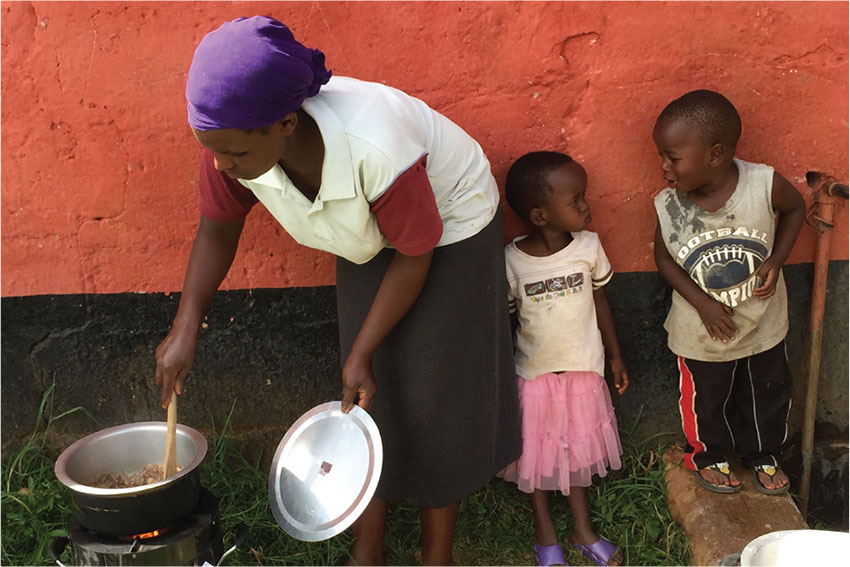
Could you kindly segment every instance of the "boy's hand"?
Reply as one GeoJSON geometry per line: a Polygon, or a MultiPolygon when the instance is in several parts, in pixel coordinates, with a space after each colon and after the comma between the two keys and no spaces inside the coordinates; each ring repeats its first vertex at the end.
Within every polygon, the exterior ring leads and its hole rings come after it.
{"type": "Polygon", "coordinates": [[[757,277],[763,278],[762,284],[753,290],[753,295],[765,300],[771,297],[775,294],[777,282],[781,267],[777,261],[770,255],[764,262],[757,272],[757,277]]]}
{"type": "Polygon", "coordinates": [[[629,380],[627,370],[624,362],[622,358],[618,357],[609,359],[614,379],[614,386],[620,396],[626,391],[629,385],[629,380]]]}
{"type": "Polygon", "coordinates": [[[716,340],[719,338],[724,344],[729,340],[733,340],[738,329],[731,317],[734,313],[732,308],[720,302],[706,296],[706,301],[700,304],[697,308],[700,317],[705,327],[712,339],[716,340]]]}

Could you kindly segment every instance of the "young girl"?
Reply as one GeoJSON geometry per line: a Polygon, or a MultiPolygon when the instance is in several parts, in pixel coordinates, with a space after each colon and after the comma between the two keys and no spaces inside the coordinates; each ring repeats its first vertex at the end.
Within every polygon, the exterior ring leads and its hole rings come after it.
{"type": "Polygon", "coordinates": [[[629,382],[617,339],[612,315],[602,286],[609,281],[613,272],[596,234],[584,230],[592,218],[585,197],[587,177],[583,167],[568,156],[557,152],[532,152],[518,159],[508,171],[505,194],[512,209],[535,227],[529,235],[517,238],[505,248],[510,305],[516,331],[516,368],[522,418],[523,455],[499,474],[518,485],[519,489],[530,494],[536,522],[534,543],[538,565],[566,564],[549,510],[547,491],[559,490],[566,496],[574,518],[574,545],[597,565],[619,565],[623,557],[615,545],[596,534],[591,527],[586,487],[591,485],[593,473],[605,477],[607,467],[619,470],[621,449],[615,415],[603,376],[606,350],[619,394],[626,392],[629,382]]]}

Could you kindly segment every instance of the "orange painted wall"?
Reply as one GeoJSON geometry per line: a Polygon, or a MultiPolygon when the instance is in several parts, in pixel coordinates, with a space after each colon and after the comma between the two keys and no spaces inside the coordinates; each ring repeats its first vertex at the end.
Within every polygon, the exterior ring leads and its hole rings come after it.
{"type": "MultiPolygon", "coordinates": [[[[803,176],[811,168],[848,180],[848,4],[844,2],[709,2],[459,2],[93,3],[2,2],[2,295],[179,291],[198,216],[196,201],[199,148],[186,124],[183,90],[193,50],[203,35],[225,20],[244,15],[269,14],[289,24],[298,39],[326,52],[328,64],[337,74],[384,82],[420,97],[468,130],[485,148],[500,186],[511,160],[535,148],[569,152],[586,166],[590,176],[589,199],[595,216],[591,229],[599,232],[617,271],[654,271],[651,246],[655,220],[650,198],[664,185],[650,131],[658,112],[670,99],[695,88],[719,89],[735,103],[745,123],[739,157],[772,164],[810,199],[803,176]]],[[[335,282],[331,256],[298,247],[259,206],[251,214],[236,261],[224,288],[326,285],[335,282]]],[[[831,258],[848,259],[847,207],[839,212],[831,258]]],[[[811,262],[814,255],[814,233],[805,226],[789,262],[811,262]]],[[[523,230],[514,218],[508,218],[507,237],[523,230]]]]}

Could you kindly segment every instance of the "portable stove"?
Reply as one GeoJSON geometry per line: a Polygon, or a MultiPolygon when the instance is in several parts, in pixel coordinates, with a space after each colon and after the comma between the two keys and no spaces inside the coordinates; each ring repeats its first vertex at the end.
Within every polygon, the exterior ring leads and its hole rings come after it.
{"type": "Polygon", "coordinates": [[[218,565],[247,537],[247,526],[241,524],[235,528],[237,542],[223,553],[223,539],[219,524],[218,499],[206,489],[202,489],[199,502],[194,511],[176,523],[148,533],[125,536],[104,535],[85,529],[74,517],[69,521],[69,538],[56,538],[50,545],[50,555],[57,564],[64,567],[60,560],[61,553],[70,541],[74,565],[111,566],[123,565],[134,566],[218,565]]]}

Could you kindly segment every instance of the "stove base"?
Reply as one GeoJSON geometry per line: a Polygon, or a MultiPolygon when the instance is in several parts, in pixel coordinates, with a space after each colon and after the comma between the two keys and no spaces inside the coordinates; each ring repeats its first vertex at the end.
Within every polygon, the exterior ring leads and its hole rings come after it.
{"type": "Polygon", "coordinates": [[[208,491],[202,489],[200,500],[194,512],[169,529],[165,534],[154,538],[125,540],[121,538],[94,533],[84,528],[72,517],[69,526],[69,537],[75,565],[108,566],[181,566],[211,564],[215,565],[223,554],[222,536],[219,524],[217,498],[208,491]]]}

